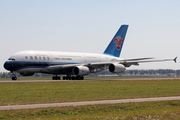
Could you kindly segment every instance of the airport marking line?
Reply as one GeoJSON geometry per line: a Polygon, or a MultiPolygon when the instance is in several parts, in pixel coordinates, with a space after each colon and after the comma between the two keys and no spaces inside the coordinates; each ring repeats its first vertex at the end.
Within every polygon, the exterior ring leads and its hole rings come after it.
{"type": "Polygon", "coordinates": [[[104,104],[110,104],[123,103],[138,102],[142,102],[159,101],[163,101],[176,100],[180,100],[180,96],[174,96],[172,97],[162,97],[146,98],[142,98],[130,99],[126,99],[112,100],[108,100],[92,101],[88,101],[76,102],[72,102],[58,103],[54,103],[40,104],[36,104],[20,105],[16,105],[4,106],[0,106],[0,110],[7,110],[24,109],[41,108],[51,107],[55,107],[70,106],[78,106],[87,105],[104,104]]]}

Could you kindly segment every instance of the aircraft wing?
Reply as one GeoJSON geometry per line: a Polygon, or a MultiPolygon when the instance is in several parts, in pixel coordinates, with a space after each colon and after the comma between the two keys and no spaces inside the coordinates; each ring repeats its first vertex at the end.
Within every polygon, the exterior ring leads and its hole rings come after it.
{"type": "Polygon", "coordinates": [[[71,71],[73,67],[81,65],[82,64],[66,64],[64,65],[53,65],[41,70],[41,72],[48,73],[56,74],[64,72],[66,73],[71,72],[71,71]]]}
{"type": "Polygon", "coordinates": [[[140,59],[142,58],[138,59],[129,59],[122,61],[119,62],[119,63],[124,65],[126,67],[130,67],[132,65],[139,65],[139,63],[152,62],[157,62],[170,61],[174,61],[176,64],[176,61],[177,57],[173,59],[166,59],[152,60],[144,60],[147,59],[152,59],[154,58],[150,58],[140,59]]]}
{"type": "Polygon", "coordinates": [[[68,71],[70,75],[71,73],[73,68],[79,66],[85,66],[89,68],[91,72],[97,72],[105,70],[106,67],[109,67],[107,66],[113,63],[111,62],[96,62],[96,63],[80,64],[72,64],[60,65],[56,65],[50,66],[46,68],[41,70],[41,72],[48,73],[54,73],[54,74],[58,73],[56,74],[61,73],[68,73],[68,71]],[[93,70],[96,69],[95,71],[93,70]]]}
{"type": "Polygon", "coordinates": [[[50,66],[45,69],[42,70],[42,72],[52,73],[56,74],[61,73],[67,73],[71,74],[73,68],[77,66],[85,66],[89,68],[91,72],[99,72],[104,70],[108,68],[109,65],[114,63],[118,64],[122,64],[126,67],[130,67],[132,65],[139,65],[139,63],[151,62],[155,62],[170,61],[174,61],[176,62],[177,57],[173,59],[165,59],[157,60],[153,60],[153,58],[144,58],[130,59],[126,59],[118,61],[108,62],[97,62],[93,63],[77,64],[72,64],[60,65],[56,65],[50,66]],[[150,59],[152,60],[149,60],[150,59]]]}
{"type": "Polygon", "coordinates": [[[139,63],[152,62],[159,62],[168,61],[172,61],[176,62],[177,57],[173,59],[163,59],[155,60],[154,58],[150,57],[148,58],[144,58],[130,59],[126,59],[118,61],[112,62],[99,62],[95,63],[85,64],[85,66],[95,68],[102,66],[100,67],[105,66],[107,66],[113,63],[117,63],[122,64],[126,67],[130,67],[132,65],[139,65],[139,63]],[[152,60],[149,60],[150,59],[152,60]]]}

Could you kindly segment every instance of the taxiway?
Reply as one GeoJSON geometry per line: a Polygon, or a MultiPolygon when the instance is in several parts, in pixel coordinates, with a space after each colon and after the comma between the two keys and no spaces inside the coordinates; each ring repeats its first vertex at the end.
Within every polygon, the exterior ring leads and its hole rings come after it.
{"type": "Polygon", "coordinates": [[[123,103],[138,102],[156,101],[161,101],[176,100],[180,100],[180,96],[175,96],[171,97],[161,97],[149,98],[145,98],[129,99],[125,99],[113,100],[109,100],[93,101],[87,101],[77,102],[73,102],[57,103],[53,103],[41,104],[37,104],[21,105],[14,105],[4,106],[0,106],[0,110],[8,110],[23,109],[41,108],[50,107],[55,107],[70,106],[77,106],[88,105],[103,104],[110,104],[123,103]]]}

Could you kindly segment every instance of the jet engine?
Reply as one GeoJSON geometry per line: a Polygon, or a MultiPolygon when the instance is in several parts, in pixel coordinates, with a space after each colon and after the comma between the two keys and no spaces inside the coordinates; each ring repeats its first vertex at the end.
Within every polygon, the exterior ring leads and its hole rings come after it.
{"type": "Polygon", "coordinates": [[[120,64],[116,63],[118,64],[113,64],[115,63],[109,65],[109,71],[113,73],[121,73],[125,71],[126,69],[124,65],[120,64]]]}
{"type": "Polygon", "coordinates": [[[72,71],[73,74],[79,76],[83,76],[89,74],[90,72],[89,68],[85,66],[77,66],[73,68],[72,71]]]}
{"type": "Polygon", "coordinates": [[[30,72],[26,72],[24,73],[19,73],[23,76],[30,76],[35,74],[30,72]]]}

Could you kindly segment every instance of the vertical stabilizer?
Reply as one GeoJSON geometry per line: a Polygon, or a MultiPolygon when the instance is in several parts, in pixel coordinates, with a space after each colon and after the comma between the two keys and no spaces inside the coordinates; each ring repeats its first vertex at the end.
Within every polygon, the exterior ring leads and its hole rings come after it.
{"type": "Polygon", "coordinates": [[[106,49],[103,54],[111,55],[112,56],[119,57],[123,46],[123,44],[125,40],[126,33],[128,28],[128,25],[122,25],[119,29],[115,35],[106,49]]]}

